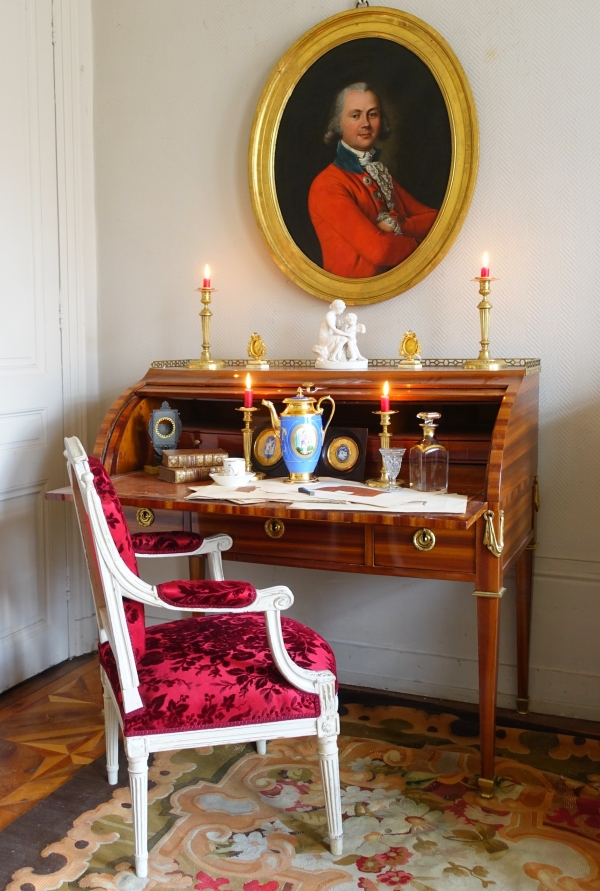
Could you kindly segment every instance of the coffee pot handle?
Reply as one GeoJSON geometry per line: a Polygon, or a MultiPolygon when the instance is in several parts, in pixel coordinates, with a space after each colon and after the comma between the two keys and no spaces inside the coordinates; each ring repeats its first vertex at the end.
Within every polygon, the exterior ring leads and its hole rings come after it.
{"type": "Polygon", "coordinates": [[[317,409],[322,415],[323,411],[321,407],[321,403],[326,400],[330,401],[332,406],[331,413],[327,422],[323,430],[323,437],[325,435],[333,417],[335,410],[335,404],[334,399],[328,395],[321,397],[318,401],[317,405],[317,409]]]}

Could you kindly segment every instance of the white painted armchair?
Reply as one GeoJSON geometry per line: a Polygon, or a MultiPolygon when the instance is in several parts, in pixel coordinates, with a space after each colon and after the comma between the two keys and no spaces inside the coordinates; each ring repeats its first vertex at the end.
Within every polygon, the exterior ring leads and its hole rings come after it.
{"type": "Polygon", "coordinates": [[[282,619],[279,613],[293,603],[293,594],[284,586],[258,590],[246,582],[216,580],[171,582],[152,587],[138,577],[135,554],[123,512],[109,477],[100,461],[88,457],[77,437],[65,439],[66,456],[95,599],[100,632],[100,661],[104,688],[108,778],[113,785],[117,780],[119,723],[122,729],[128,761],[134,826],[136,874],[147,877],[147,800],[148,754],[158,751],[255,741],[263,753],[266,739],[316,735],[323,782],[330,848],[334,855],[342,854],[342,830],[337,743],[339,729],[334,657],[327,643],[312,630],[291,619],[282,619]],[[202,615],[145,628],[144,604],[202,613],[202,615]]]}

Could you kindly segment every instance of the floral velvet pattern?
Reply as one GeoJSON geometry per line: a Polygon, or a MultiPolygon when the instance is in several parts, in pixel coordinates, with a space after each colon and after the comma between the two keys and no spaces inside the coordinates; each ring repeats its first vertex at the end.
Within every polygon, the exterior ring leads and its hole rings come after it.
{"type": "Polygon", "coordinates": [[[195,551],[202,545],[204,539],[200,534],[184,531],[174,531],[170,532],[148,532],[138,533],[131,536],[133,549],[136,555],[152,554],[156,555],[183,554],[195,551]]]}
{"type": "Polygon", "coordinates": [[[225,580],[227,581],[173,581],[157,585],[157,593],[161,600],[168,604],[182,608],[202,607],[207,608],[243,608],[252,605],[256,599],[256,590],[251,584],[241,581],[225,580]]]}
{"type": "MultiPolygon", "coordinates": [[[[146,654],[137,664],[140,694],[145,707],[123,715],[124,736],[137,736],[165,732],[176,732],[313,717],[320,715],[319,696],[295,689],[282,677],[275,665],[269,648],[264,616],[261,612],[235,616],[223,615],[186,619],[148,628],[146,634],[146,654]]],[[[300,666],[307,669],[335,671],[335,658],[328,644],[313,631],[294,620],[282,618],[283,638],[290,657],[300,666]]],[[[100,661],[108,677],[122,712],[122,702],[115,660],[108,643],[100,645],[100,661]]]]}
{"type": "MultiPolygon", "coordinates": [[[[127,566],[135,575],[139,575],[137,562],[125,516],[121,505],[111,480],[103,465],[97,458],[89,457],[89,466],[94,478],[94,487],[100,499],[109,530],[119,553],[127,566]]],[[[137,660],[145,653],[145,613],[143,604],[123,597],[123,604],[132,646],[137,660]]]]}

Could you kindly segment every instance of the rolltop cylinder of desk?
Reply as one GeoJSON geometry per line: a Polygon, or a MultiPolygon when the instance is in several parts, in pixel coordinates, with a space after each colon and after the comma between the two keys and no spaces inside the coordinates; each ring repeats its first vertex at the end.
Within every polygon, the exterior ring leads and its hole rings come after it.
{"type": "MultiPolygon", "coordinates": [[[[151,368],[144,377],[115,400],[101,426],[94,451],[110,473],[136,531],[136,511],[149,507],[157,518],[155,528],[180,525],[207,535],[219,531],[231,534],[234,544],[226,559],[360,573],[467,581],[473,584],[477,611],[481,740],[481,792],[492,795],[500,607],[505,571],[516,565],[517,603],[518,710],[523,714],[528,708],[528,668],[536,494],[539,366],[532,365],[487,372],[440,368],[406,371],[387,368],[354,373],[295,369],[272,369],[253,380],[255,405],[269,399],[277,406],[299,386],[310,382],[320,395],[330,394],[337,403],[333,426],[368,428],[366,478],[379,472],[377,410],[384,380],[389,381],[393,415],[392,446],[409,448],[421,438],[416,415],[419,411],[440,411],[439,439],[450,449],[450,491],[469,495],[466,515],[378,514],[356,511],[325,512],[287,509],[279,505],[247,505],[184,502],[189,487],[165,483],[141,470],[152,455],[147,426],[151,412],[166,401],[181,414],[186,445],[221,446],[234,455],[242,455],[242,436],[236,408],[243,402],[243,371],[230,368],[209,373],[181,368],[151,368]],[[414,544],[415,533],[424,528],[434,533],[435,546],[423,551],[414,544]]],[[[268,423],[268,416],[256,412],[255,427],[268,423]]],[[[405,461],[400,478],[407,479],[409,469],[405,461]]]]}

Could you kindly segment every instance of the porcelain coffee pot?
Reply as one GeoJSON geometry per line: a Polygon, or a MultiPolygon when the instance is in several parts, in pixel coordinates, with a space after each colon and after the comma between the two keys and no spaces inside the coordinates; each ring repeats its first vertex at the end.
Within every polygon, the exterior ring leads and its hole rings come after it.
{"type": "Polygon", "coordinates": [[[335,412],[335,404],[331,395],[323,396],[317,401],[307,389],[307,395],[300,386],[295,396],[284,399],[285,410],[278,416],[273,403],[265,399],[261,402],[269,409],[275,434],[280,440],[283,458],[290,476],[284,481],[290,483],[315,481],[314,471],[320,457],[325,433],[335,412]],[[330,401],[332,407],[331,414],[324,429],[322,423],[323,401],[330,401]]]}

